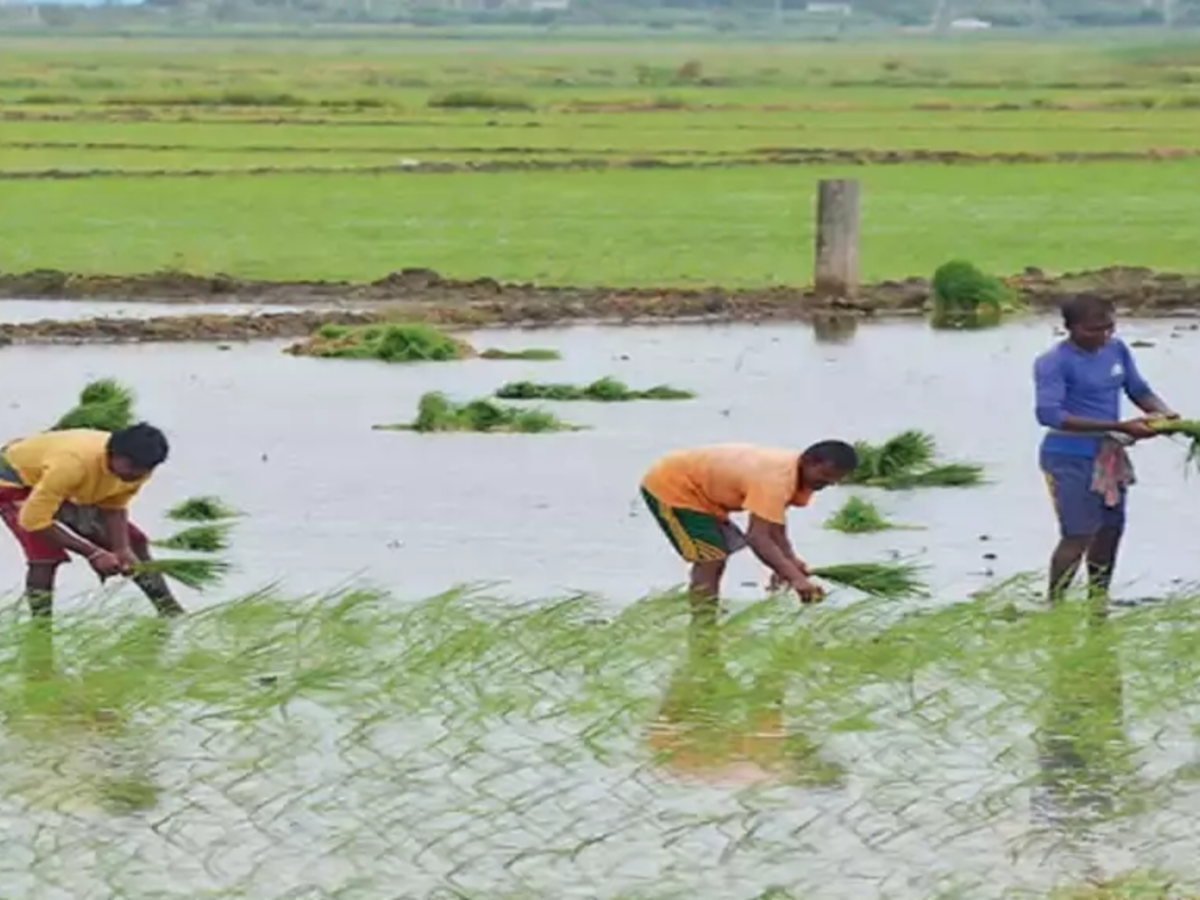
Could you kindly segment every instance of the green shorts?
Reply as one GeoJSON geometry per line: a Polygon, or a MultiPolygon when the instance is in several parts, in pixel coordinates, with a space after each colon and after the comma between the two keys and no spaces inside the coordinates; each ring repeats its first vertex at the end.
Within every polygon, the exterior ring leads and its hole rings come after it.
{"type": "Polygon", "coordinates": [[[676,551],[685,561],[693,563],[722,561],[746,546],[745,538],[741,531],[730,521],[705,512],[683,508],[673,507],[664,504],[643,487],[641,492],[645,502],[676,551]]]}

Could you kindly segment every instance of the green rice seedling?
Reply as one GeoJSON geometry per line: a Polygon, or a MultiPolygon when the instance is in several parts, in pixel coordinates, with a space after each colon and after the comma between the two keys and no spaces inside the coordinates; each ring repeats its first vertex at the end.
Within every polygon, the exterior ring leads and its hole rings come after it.
{"type": "Polygon", "coordinates": [[[166,514],[167,518],[179,521],[214,522],[239,516],[239,512],[215,496],[205,495],[187,498],[174,506],[166,514]]]}
{"type": "Polygon", "coordinates": [[[477,399],[464,404],[456,404],[439,391],[423,394],[419,402],[417,416],[411,423],[392,425],[376,425],[375,430],[404,430],[422,433],[445,432],[517,433],[537,433],[580,430],[579,426],[563,422],[547,411],[496,404],[487,399],[477,399]]]}
{"type": "Polygon", "coordinates": [[[333,359],[349,359],[372,360],[394,363],[449,361],[469,358],[475,355],[474,349],[467,343],[425,323],[391,323],[376,325],[356,326],[324,325],[303,341],[288,348],[286,352],[296,355],[333,359]]]}
{"type": "Polygon", "coordinates": [[[556,361],[562,359],[560,351],[547,348],[531,348],[513,351],[496,348],[487,348],[480,354],[480,358],[490,360],[556,361]]]}
{"type": "Polygon", "coordinates": [[[113,379],[101,379],[87,384],[80,393],[77,404],[57,421],[49,430],[92,429],[113,432],[130,426],[134,419],[132,407],[135,399],[134,391],[113,379]]]}
{"type": "Polygon", "coordinates": [[[231,526],[227,523],[209,523],[188,527],[165,539],[154,541],[155,545],[163,548],[196,552],[219,552],[228,549],[228,533],[231,526]]]}
{"type": "Polygon", "coordinates": [[[143,562],[134,567],[134,573],[159,573],[197,591],[214,587],[221,582],[231,568],[227,561],[205,558],[164,558],[143,562]]]}
{"type": "Polygon", "coordinates": [[[952,260],[938,267],[933,276],[931,285],[935,313],[944,315],[963,314],[998,314],[1016,305],[1016,297],[1011,288],[1000,279],[985,273],[972,263],[961,260],[952,260]]]}
{"type": "Polygon", "coordinates": [[[919,576],[919,567],[910,563],[850,563],[813,568],[812,575],[875,596],[893,599],[902,599],[925,596],[928,589],[919,576]]]}
{"type": "Polygon", "coordinates": [[[932,435],[918,430],[907,430],[896,435],[879,445],[857,440],[854,445],[859,458],[859,465],[845,483],[855,485],[896,490],[923,487],[961,487],[978,485],[983,482],[984,468],[977,464],[960,462],[940,464],[936,463],[936,442],[932,435]]]}
{"type": "Polygon", "coordinates": [[[1183,437],[1189,440],[1185,463],[1190,467],[1200,470],[1200,420],[1172,419],[1151,419],[1151,425],[1157,431],[1163,434],[1183,437]]]}
{"type": "Polygon", "coordinates": [[[902,527],[888,520],[873,503],[859,496],[850,496],[842,507],[830,516],[824,524],[824,528],[850,534],[873,533],[902,527]]]}
{"type": "Polygon", "coordinates": [[[694,393],[662,385],[655,386],[644,391],[633,390],[620,381],[606,376],[583,387],[568,384],[550,383],[539,383],[526,381],[506,383],[494,393],[497,398],[517,400],[535,400],[620,402],[638,400],[678,400],[694,398],[694,393]]]}

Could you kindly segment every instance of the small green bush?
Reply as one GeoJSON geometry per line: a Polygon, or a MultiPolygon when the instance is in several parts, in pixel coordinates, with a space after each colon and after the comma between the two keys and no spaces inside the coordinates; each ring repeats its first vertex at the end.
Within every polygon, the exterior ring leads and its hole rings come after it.
{"type": "Polygon", "coordinates": [[[932,290],[935,313],[980,314],[991,312],[999,314],[1016,306],[1016,294],[1000,279],[985,273],[973,264],[962,260],[953,260],[942,265],[935,272],[932,281],[932,290]]]}

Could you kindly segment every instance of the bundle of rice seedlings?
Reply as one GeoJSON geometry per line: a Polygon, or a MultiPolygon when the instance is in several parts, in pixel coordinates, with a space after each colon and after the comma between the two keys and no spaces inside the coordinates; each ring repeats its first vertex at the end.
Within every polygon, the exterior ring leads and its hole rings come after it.
{"type": "Polygon", "coordinates": [[[81,392],[77,404],[57,421],[49,430],[92,429],[113,432],[130,426],[134,419],[132,407],[135,397],[133,390],[113,379],[101,379],[87,384],[81,392]]]}
{"type": "Polygon", "coordinates": [[[871,595],[892,599],[901,599],[925,596],[928,588],[919,577],[919,567],[910,563],[894,562],[890,563],[852,563],[813,568],[811,573],[816,577],[858,590],[871,595]]]}
{"type": "Polygon", "coordinates": [[[852,534],[870,533],[894,529],[899,527],[885,518],[874,504],[858,496],[851,496],[840,509],[830,516],[823,525],[827,529],[852,534]]]}
{"type": "Polygon", "coordinates": [[[223,560],[208,558],[164,558],[139,563],[134,569],[134,574],[149,573],[159,573],[197,591],[216,586],[232,568],[229,563],[223,560]]]}
{"type": "Polygon", "coordinates": [[[531,348],[513,351],[494,348],[487,348],[480,354],[480,358],[488,360],[514,360],[537,361],[555,361],[562,359],[560,351],[547,348],[531,348]]]}
{"type": "Polygon", "coordinates": [[[215,496],[207,495],[188,498],[180,502],[167,512],[167,518],[179,521],[213,522],[240,516],[239,512],[226,504],[215,496]]]}
{"type": "Polygon", "coordinates": [[[557,383],[539,383],[524,381],[507,383],[496,391],[495,396],[501,399],[526,400],[584,401],[615,402],[638,400],[678,400],[694,398],[694,393],[664,385],[658,385],[643,391],[633,390],[619,380],[609,377],[604,377],[582,387],[574,385],[557,383]]]}
{"type": "Polygon", "coordinates": [[[364,359],[396,363],[430,361],[446,361],[470,358],[476,354],[469,344],[425,323],[391,323],[387,324],[360,326],[323,325],[307,339],[288,348],[286,352],[297,355],[339,359],[364,359]]]}
{"type": "Polygon", "coordinates": [[[1162,434],[1180,436],[1188,439],[1188,448],[1186,458],[1186,464],[1200,470],[1200,420],[1172,419],[1152,419],[1150,423],[1154,429],[1162,434]]]}
{"type": "Polygon", "coordinates": [[[926,432],[910,429],[895,435],[879,446],[860,440],[854,444],[859,457],[859,466],[845,483],[890,489],[904,489],[920,487],[958,487],[978,485],[983,482],[983,466],[971,463],[935,464],[936,446],[934,437],[926,432]]]}
{"type": "Polygon", "coordinates": [[[376,430],[404,430],[426,433],[438,432],[533,433],[579,430],[579,426],[563,422],[548,411],[500,405],[485,399],[474,400],[464,404],[456,404],[440,392],[428,392],[420,398],[417,417],[412,423],[375,426],[376,430]]]}
{"type": "Polygon", "coordinates": [[[163,548],[208,553],[223,551],[228,549],[228,533],[231,527],[230,523],[210,523],[188,527],[165,539],[154,541],[155,545],[163,548]]]}

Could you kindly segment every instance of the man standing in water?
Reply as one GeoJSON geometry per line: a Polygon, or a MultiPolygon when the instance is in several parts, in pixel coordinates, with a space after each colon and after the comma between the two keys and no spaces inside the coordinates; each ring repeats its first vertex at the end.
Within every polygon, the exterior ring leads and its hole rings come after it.
{"type": "MultiPolygon", "coordinates": [[[[20,545],[27,560],[26,597],[35,616],[46,617],[51,614],[57,566],[69,561],[67,550],[85,557],[102,580],[115,574],[130,574],[138,562],[150,559],[148,538],[128,520],[127,505],[168,455],[168,442],[161,431],[147,423],[140,423],[115,432],[85,429],[46,432],[10,442],[0,449],[0,516],[20,545]],[[87,525],[94,516],[102,528],[87,525]]],[[[181,613],[182,609],[159,574],[145,573],[133,576],[162,616],[181,613]]]]}
{"type": "Polygon", "coordinates": [[[1112,303],[1094,296],[1081,295],[1063,304],[1062,315],[1068,338],[1037,358],[1034,367],[1037,421],[1048,429],[1040,448],[1040,465],[1049,488],[1060,527],[1060,541],[1051,558],[1049,596],[1053,603],[1062,597],[1086,555],[1090,591],[1097,596],[1107,595],[1125,523],[1126,494],[1135,477],[1125,447],[1134,441],[1158,435],[1148,422],[1155,417],[1177,418],[1139,373],[1128,345],[1113,336],[1115,328],[1112,303]],[[1122,392],[1148,416],[1120,421],[1122,392]]]}
{"type": "Polygon", "coordinates": [[[743,444],[729,444],[674,451],[656,461],[642,480],[641,495],[678,554],[692,565],[690,583],[696,609],[715,608],[728,556],[747,546],[774,573],[773,583],[791,586],[805,603],[820,599],[823,591],[809,579],[808,566],[796,556],[786,533],[786,511],[789,506],[806,506],[814,493],[847,477],[859,464],[854,446],[838,440],[825,440],[801,452],[743,444]],[[748,511],[749,527],[745,534],[729,520],[730,512],[748,511]]]}

